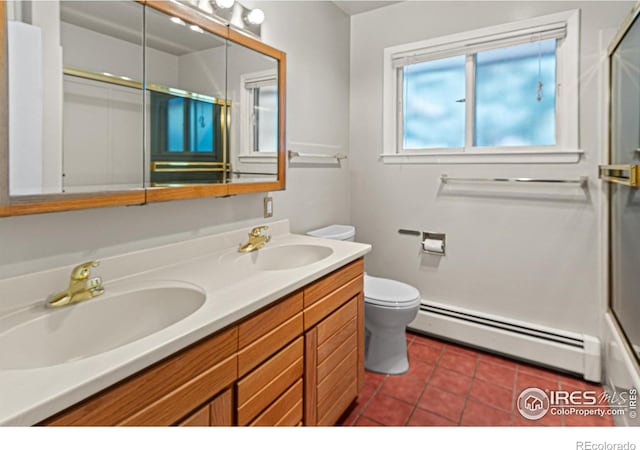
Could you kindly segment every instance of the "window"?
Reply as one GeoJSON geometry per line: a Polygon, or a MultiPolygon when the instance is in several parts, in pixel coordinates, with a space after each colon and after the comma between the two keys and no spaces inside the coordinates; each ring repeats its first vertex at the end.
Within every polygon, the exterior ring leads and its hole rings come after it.
{"type": "Polygon", "coordinates": [[[278,100],[277,75],[273,70],[241,75],[241,82],[242,89],[241,96],[241,127],[242,131],[240,144],[242,157],[259,158],[274,158],[278,148],[278,100]]]}
{"type": "Polygon", "coordinates": [[[252,128],[252,150],[255,152],[277,152],[277,88],[275,85],[275,80],[273,80],[274,85],[258,86],[250,88],[253,99],[252,128]]]}
{"type": "Polygon", "coordinates": [[[384,96],[384,144],[383,161],[388,163],[435,162],[577,162],[581,152],[578,148],[578,35],[579,11],[571,11],[385,49],[384,96]]]}

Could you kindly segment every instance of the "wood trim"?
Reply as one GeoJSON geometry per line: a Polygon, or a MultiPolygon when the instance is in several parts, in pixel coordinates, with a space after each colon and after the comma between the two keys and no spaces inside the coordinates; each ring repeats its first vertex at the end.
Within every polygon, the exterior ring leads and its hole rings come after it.
{"type": "Polygon", "coordinates": [[[365,308],[364,293],[362,292],[358,294],[357,301],[358,312],[357,319],[357,335],[358,343],[357,341],[358,353],[358,362],[357,373],[358,371],[357,388],[358,393],[363,388],[365,379],[365,308]]]}
{"type": "Polygon", "coordinates": [[[194,8],[176,2],[164,0],[146,0],[146,5],[157,11],[171,16],[175,16],[179,17],[185,21],[199,26],[204,30],[216,35],[224,39],[228,39],[229,31],[227,26],[202,12],[194,8]]]}
{"type": "Polygon", "coordinates": [[[223,196],[228,195],[228,184],[195,184],[191,185],[178,187],[155,187],[146,189],[146,202],[151,203],[174,200],[181,200],[215,196],[223,196]]]}
{"type": "Polygon", "coordinates": [[[226,185],[228,188],[228,194],[231,195],[261,192],[275,191],[284,189],[280,182],[275,181],[273,182],[242,183],[230,183],[226,185]]]}
{"type": "Polygon", "coordinates": [[[358,276],[363,274],[364,270],[364,266],[363,257],[327,275],[304,289],[304,307],[307,308],[325,296],[358,276]]]}
{"type": "MultiPolygon", "coordinates": [[[[304,322],[305,330],[319,323],[332,312],[357,295],[362,292],[363,284],[363,277],[362,275],[357,278],[336,289],[331,293],[304,310],[304,322]]],[[[318,338],[320,343],[324,340],[325,336],[319,329],[319,334],[318,338]]],[[[356,317],[356,312],[354,309],[352,317],[356,317]]]]}
{"type": "Polygon", "coordinates": [[[233,423],[233,398],[231,389],[227,389],[213,400],[210,404],[210,426],[231,426],[233,423]]]}
{"type": "Polygon", "coordinates": [[[227,38],[232,42],[264,54],[278,60],[284,59],[285,53],[267,44],[231,28],[230,27],[227,38]]]}
{"type": "Polygon", "coordinates": [[[8,118],[8,43],[7,16],[7,2],[4,1],[0,3],[0,216],[9,215],[2,213],[9,201],[9,141],[8,118]]]}
{"type": "Polygon", "coordinates": [[[249,425],[253,426],[290,426],[299,422],[302,417],[303,381],[304,380],[300,379],[284,393],[263,412],[249,425]]]}
{"type": "Polygon", "coordinates": [[[178,424],[179,426],[190,427],[208,427],[210,424],[210,406],[206,405],[195,412],[182,421],[178,424]]]}
{"type": "Polygon", "coordinates": [[[273,306],[269,305],[262,311],[243,321],[239,326],[239,350],[256,341],[291,318],[296,314],[302,312],[303,300],[302,290],[283,299],[273,306]]]}
{"type": "Polygon", "coordinates": [[[237,326],[198,342],[184,350],[138,373],[43,422],[44,425],[61,426],[109,426],[119,423],[180,387],[205,371],[233,355],[237,350],[237,326]]]}
{"type": "Polygon", "coordinates": [[[257,341],[238,352],[238,372],[240,377],[245,375],[280,349],[294,339],[302,334],[303,330],[303,314],[299,313],[257,341]]]}
{"type": "Polygon", "coordinates": [[[317,422],[317,333],[317,328],[313,328],[305,334],[305,366],[304,389],[304,396],[305,400],[304,407],[304,424],[307,426],[315,426],[317,422]]]}
{"type": "Polygon", "coordinates": [[[33,201],[27,199],[19,196],[12,197],[9,204],[0,209],[0,216],[10,216],[57,212],[93,208],[116,206],[140,205],[145,203],[145,192],[142,190],[131,192],[103,193],[95,193],[83,195],[70,194],[66,195],[63,194],[51,196],[43,195],[34,197],[33,201]]]}
{"type": "Polygon", "coordinates": [[[233,383],[237,378],[237,357],[234,355],[185,383],[162,398],[122,421],[117,425],[126,426],[168,426],[173,424],[191,410],[193,406],[204,399],[211,398],[233,383]]]}

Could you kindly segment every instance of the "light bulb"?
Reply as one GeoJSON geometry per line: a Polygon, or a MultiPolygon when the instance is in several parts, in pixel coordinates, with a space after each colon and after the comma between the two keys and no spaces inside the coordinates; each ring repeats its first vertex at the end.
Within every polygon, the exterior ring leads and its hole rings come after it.
{"type": "Polygon", "coordinates": [[[235,1],[236,0],[214,0],[216,6],[222,9],[226,9],[230,8],[234,5],[235,1]]]}
{"type": "Polygon", "coordinates": [[[198,26],[196,25],[190,25],[189,29],[190,28],[193,31],[201,33],[205,32],[198,26]]]}
{"type": "Polygon", "coordinates": [[[171,17],[171,22],[181,25],[185,26],[185,22],[181,19],[177,17],[171,17]]]}
{"type": "Polygon", "coordinates": [[[260,9],[253,9],[248,13],[246,18],[248,22],[255,25],[259,25],[263,23],[265,16],[262,10],[260,9]]]}

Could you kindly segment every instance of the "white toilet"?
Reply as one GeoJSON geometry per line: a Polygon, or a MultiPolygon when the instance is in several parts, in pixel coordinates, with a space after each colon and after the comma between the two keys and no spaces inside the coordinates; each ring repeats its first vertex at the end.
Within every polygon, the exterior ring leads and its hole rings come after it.
{"type": "MultiPolygon", "coordinates": [[[[406,343],[406,326],[416,317],[420,304],[420,294],[417,289],[409,285],[398,281],[370,276],[365,273],[364,280],[365,310],[365,366],[367,370],[387,374],[400,374],[406,372],[409,366],[406,343]]],[[[355,227],[348,225],[332,225],[327,227],[307,232],[310,236],[333,239],[354,241],[355,235],[355,227]]]]}

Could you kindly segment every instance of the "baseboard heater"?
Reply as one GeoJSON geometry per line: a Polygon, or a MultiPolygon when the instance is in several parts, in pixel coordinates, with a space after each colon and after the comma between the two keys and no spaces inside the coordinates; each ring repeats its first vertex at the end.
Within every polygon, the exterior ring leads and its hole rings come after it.
{"type": "Polygon", "coordinates": [[[581,375],[587,380],[594,382],[601,382],[601,371],[600,340],[595,337],[541,326],[504,317],[486,314],[475,311],[432,302],[423,301],[416,319],[408,325],[410,329],[468,345],[491,352],[543,366],[581,375]]]}

